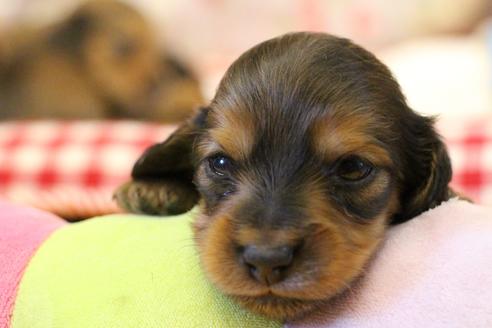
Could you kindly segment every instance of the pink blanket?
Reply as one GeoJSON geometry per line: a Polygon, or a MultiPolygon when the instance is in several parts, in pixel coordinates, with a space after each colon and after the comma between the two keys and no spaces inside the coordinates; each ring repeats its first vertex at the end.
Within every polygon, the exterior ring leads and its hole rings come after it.
{"type": "Polygon", "coordinates": [[[386,241],[372,262],[363,278],[349,291],[317,312],[297,322],[286,325],[291,328],[348,327],[474,327],[492,327],[492,208],[475,205],[454,199],[404,224],[392,228],[386,241]]]}
{"type": "Polygon", "coordinates": [[[55,216],[39,210],[15,206],[4,202],[0,200],[0,245],[0,328],[9,327],[10,317],[13,307],[16,295],[18,285],[22,277],[24,270],[30,259],[38,248],[51,233],[65,224],[62,220],[55,216]]]}

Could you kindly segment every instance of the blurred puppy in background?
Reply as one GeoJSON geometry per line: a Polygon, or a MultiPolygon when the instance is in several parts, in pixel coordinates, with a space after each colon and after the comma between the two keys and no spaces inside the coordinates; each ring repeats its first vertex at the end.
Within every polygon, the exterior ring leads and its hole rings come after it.
{"type": "Polygon", "coordinates": [[[67,18],[56,24],[44,29],[32,30],[20,28],[2,41],[0,48],[0,119],[37,119],[41,118],[84,119],[125,118],[164,121],[180,121],[187,117],[202,100],[198,83],[189,70],[176,60],[158,48],[152,29],[141,14],[128,5],[115,1],[91,1],[82,5],[67,18]]]}

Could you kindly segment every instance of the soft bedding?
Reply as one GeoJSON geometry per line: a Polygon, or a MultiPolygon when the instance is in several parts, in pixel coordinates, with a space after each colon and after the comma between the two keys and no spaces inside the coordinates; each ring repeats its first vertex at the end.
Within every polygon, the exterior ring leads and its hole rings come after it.
{"type": "Polygon", "coordinates": [[[118,214],[72,224],[65,224],[51,215],[41,211],[0,203],[0,327],[25,328],[106,327],[229,327],[351,328],[358,327],[460,327],[489,328],[492,324],[492,208],[453,199],[405,223],[391,228],[384,243],[360,279],[343,294],[299,321],[282,323],[254,315],[241,308],[213,287],[204,276],[194,246],[189,222],[194,212],[175,217],[161,218],[118,214]]]}

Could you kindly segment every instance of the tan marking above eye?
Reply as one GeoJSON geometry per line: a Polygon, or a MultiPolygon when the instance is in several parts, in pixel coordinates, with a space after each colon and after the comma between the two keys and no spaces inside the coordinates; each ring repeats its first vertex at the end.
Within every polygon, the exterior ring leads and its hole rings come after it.
{"type": "Polygon", "coordinates": [[[313,149],[325,161],[329,163],[334,161],[343,156],[356,155],[367,160],[376,166],[390,166],[392,162],[389,152],[379,144],[377,140],[367,131],[369,126],[374,125],[374,120],[369,117],[361,116],[354,116],[341,118],[325,117],[319,120],[312,126],[311,133],[313,149]]]}
{"type": "Polygon", "coordinates": [[[250,154],[255,142],[255,125],[253,117],[246,111],[221,110],[211,112],[211,122],[213,127],[208,131],[211,139],[222,148],[225,153],[236,161],[247,159],[250,154]]]}
{"type": "Polygon", "coordinates": [[[219,153],[225,153],[224,149],[219,144],[209,137],[205,137],[197,143],[196,148],[197,152],[199,155],[199,159],[201,160],[219,153]]]}

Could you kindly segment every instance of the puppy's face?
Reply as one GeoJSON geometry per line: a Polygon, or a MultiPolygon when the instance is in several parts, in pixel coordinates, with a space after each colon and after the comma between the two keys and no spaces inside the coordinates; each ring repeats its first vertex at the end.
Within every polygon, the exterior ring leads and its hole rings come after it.
{"type": "Polygon", "coordinates": [[[210,130],[198,140],[198,165],[195,181],[203,200],[202,212],[194,224],[196,239],[203,265],[210,279],[222,290],[249,308],[269,316],[282,318],[295,316],[345,289],[361,271],[382,238],[389,219],[398,211],[398,184],[391,152],[377,136],[376,127],[381,119],[367,113],[336,114],[338,110],[335,106],[322,109],[303,105],[297,96],[296,103],[279,105],[280,111],[269,117],[275,109],[262,107],[267,104],[256,103],[252,112],[227,109],[216,104],[210,112],[210,130]]]}
{"type": "Polygon", "coordinates": [[[157,41],[150,25],[141,14],[125,3],[111,0],[87,2],[78,8],[67,20],[62,23],[55,34],[57,42],[76,49],[75,53],[85,71],[86,77],[100,96],[112,106],[110,113],[110,117],[130,117],[154,120],[177,121],[182,122],[192,114],[192,110],[203,102],[198,83],[191,72],[167,53],[158,48],[157,41]]]}
{"type": "Polygon", "coordinates": [[[94,86],[95,90],[106,100],[128,111],[143,105],[157,82],[158,76],[162,63],[153,32],[150,26],[141,14],[125,3],[109,0],[90,1],[81,5],[72,15],[58,25],[53,33],[52,38],[54,44],[73,51],[74,59],[81,60],[77,64],[83,67],[85,76],[94,86]]]}
{"type": "MultiPolygon", "coordinates": [[[[211,281],[220,289],[251,310],[272,317],[285,319],[298,316],[344,290],[361,272],[382,239],[388,225],[406,220],[446,199],[450,168],[445,149],[432,127],[431,121],[416,114],[407,107],[398,86],[384,65],[369,53],[346,40],[322,34],[297,33],[270,40],[248,51],[233,64],[224,77],[212,103],[166,142],[148,151],[136,165],[133,174],[135,180],[159,177],[164,189],[167,181],[182,179],[184,189],[187,175],[192,177],[201,199],[200,214],[194,223],[196,242],[204,270],[211,281]],[[164,159],[165,155],[179,154],[185,155],[164,159]]],[[[169,204],[163,201],[153,203],[165,213],[169,204]]]]}

